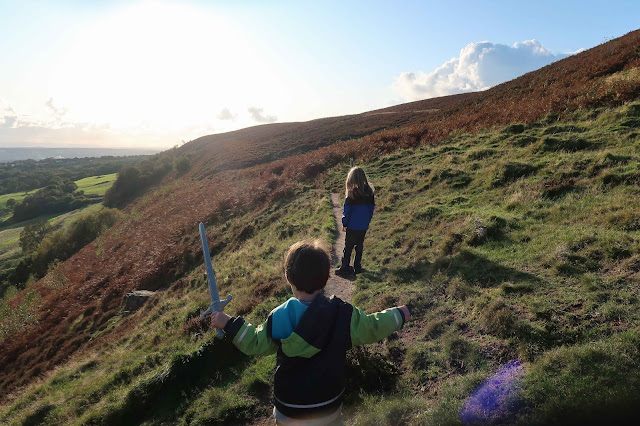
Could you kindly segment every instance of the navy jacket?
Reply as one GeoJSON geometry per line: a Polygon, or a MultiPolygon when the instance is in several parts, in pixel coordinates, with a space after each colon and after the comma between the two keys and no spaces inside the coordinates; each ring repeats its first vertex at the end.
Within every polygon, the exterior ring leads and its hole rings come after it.
{"type": "Polygon", "coordinates": [[[375,204],[374,195],[370,187],[366,187],[365,192],[365,196],[356,198],[347,197],[344,202],[343,209],[342,224],[347,228],[353,230],[367,230],[373,215],[375,204]]]}

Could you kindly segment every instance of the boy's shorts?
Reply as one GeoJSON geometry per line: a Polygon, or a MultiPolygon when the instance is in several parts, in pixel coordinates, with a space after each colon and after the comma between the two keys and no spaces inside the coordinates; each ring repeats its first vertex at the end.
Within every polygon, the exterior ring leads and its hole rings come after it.
{"type": "Polygon", "coordinates": [[[296,419],[290,418],[278,411],[275,406],[273,410],[273,414],[277,425],[322,426],[339,426],[343,425],[342,416],[342,403],[335,412],[327,416],[321,418],[307,419],[296,419]]]}

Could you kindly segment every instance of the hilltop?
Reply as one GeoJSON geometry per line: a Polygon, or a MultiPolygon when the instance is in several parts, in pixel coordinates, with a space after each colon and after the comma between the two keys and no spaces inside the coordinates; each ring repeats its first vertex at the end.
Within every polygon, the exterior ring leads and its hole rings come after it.
{"type": "Polygon", "coordinates": [[[368,271],[357,278],[353,301],[370,311],[411,300],[415,308],[415,324],[375,350],[355,350],[350,365],[351,387],[358,390],[349,402],[350,417],[365,424],[375,421],[454,422],[464,396],[496,367],[514,357],[530,364],[524,421],[566,415],[568,420],[633,406],[639,379],[626,371],[638,371],[638,214],[638,143],[640,79],[640,30],[483,92],[420,101],[352,116],[263,126],[200,138],[178,149],[191,160],[191,169],[181,176],[174,172],[126,207],[127,218],[10,302],[20,331],[0,336],[0,385],[7,406],[0,419],[93,423],[158,421],[211,422],[250,422],[268,416],[270,375],[274,358],[255,360],[240,356],[222,342],[211,342],[211,332],[191,329],[184,325],[208,303],[196,224],[205,221],[222,291],[235,294],[228,311],[259,322],[273,306],[289,296],[281,274],[281,256],[292,242],[307,237],[331,238],[334,228],[328,191],[339,191],[350,157],[365,167],[379,191],[379,206],[367,244],[368,271]],[[146,307],[128,317],[122,313],[122,297],[132,289],[162,290],[146,307]],[[59,402],[74,399],[69,408],[59,402]],[[593,405],[590,396],[604,403],[593,405]]]}

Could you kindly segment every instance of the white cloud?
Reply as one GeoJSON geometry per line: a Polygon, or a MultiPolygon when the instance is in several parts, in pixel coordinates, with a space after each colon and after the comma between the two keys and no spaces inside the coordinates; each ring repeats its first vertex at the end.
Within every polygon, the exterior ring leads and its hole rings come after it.
{"type": "Polygon", "coordinates": [[[13,128],[17,121],[17,116],[14,108],[7,102],[3,99],[0,98],[0,117],[2,120],[0,127],[7,128],[13,128]]]}
{"type": "Polygon", "coordinates": [[[461,50],[459,56],[451,59],[430,73],[418,72],[403,72],[392,85],[393,92],[404,101],[411,101],[466,92],[485,90],[493,86],[512,79],[566,57],[572,53],[554,54],[536,40],[522,41],[511,46],[493,43],[487,41],[470,43],[461,50]]]}
{"type": "Polygon", "coordinates": [[[217,118],[220,120],[235,120],[237,116],[237,114],[232,114],[230,110],[229,109],[225,107],[218,113],[217,118]]]}
{"type": "Polygon", "coordinates": [[[277,121],[277,116],[266,115],[268,116],[263,115],[263,108],[252,107],[248,107],[248,112],[250,113],[253,120],[260,123],[271,123],[277,121]]]}
{"type": "Polygon", "coordinates": [[[1,127],[8,128],[13,128],[17,121],[17,116],[12,116],[4,115],[3,119],[3,123],[1,126],[1,127]]]}
{"type": "Polygon", "coordinates": [[[56,107],[53,102],[53,98],[49,98],[49,99],[46,103],[47,108],[49,109],[51,113],[57,121],[61,121],[64,116],[68,111],[68,110],[69,109],[65,108],[56,107]]]}

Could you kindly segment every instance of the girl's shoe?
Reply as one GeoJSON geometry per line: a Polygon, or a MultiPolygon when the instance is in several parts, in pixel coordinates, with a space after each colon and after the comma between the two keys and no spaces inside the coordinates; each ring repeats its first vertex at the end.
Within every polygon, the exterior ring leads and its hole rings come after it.
{"type": "Polygon", "coordinates": [[[349,276],[354,275],[354,269],[350,266],[343,267],[341,266],[335,270],[335,274],[339,276],[349,276]]]}

